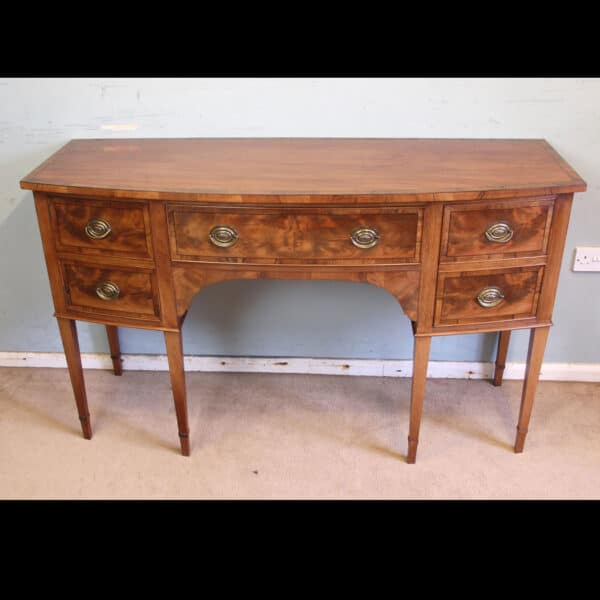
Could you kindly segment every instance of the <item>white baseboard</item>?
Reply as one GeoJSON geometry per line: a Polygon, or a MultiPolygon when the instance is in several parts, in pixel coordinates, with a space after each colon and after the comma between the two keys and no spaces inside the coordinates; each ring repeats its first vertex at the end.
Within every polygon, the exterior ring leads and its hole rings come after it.
{"type": "MultiPolygon", "coordinates": [[[[405,360],[287,358],[214,357],[210,356],[185,356],[185,367],[186,371],[281,373],[398,377],[410,377],[412,373],[412,361],[405,360]]],[[[470,362],[430,361],[427,377],[436,378],[469,379],[490,379],[493,374],[493,363],[470,362]]],[[[543,363],[540,379],[559,381],[600,382],[600,364],[572,363],[543,363]]],[[[66,368],[64,353],[18,352],[0,352],[0,366],[66,368]]],[[[139,355],[127,354],[123,356],[123,370],[143,370],[166,371],[168,367],[166,355],[139,355]]],[[[89,369],[112,369],[112,363],[108,354],[92,353],[82,353],[82,367],[89,369]]],[[[525,363],[507,363],[504,375],[505,379],[523,379],[525,370],[525,363]]]]}

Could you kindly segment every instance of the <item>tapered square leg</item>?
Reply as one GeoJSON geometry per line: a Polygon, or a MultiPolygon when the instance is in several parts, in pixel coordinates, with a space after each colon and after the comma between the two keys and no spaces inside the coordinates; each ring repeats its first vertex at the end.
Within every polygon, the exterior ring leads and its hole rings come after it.
{"type": "Polygon", "coordinates": [[[412,379],[410,413],[410,420],[408,442],[407,464],[415,464],[417,450],[425,387],[431,340],[431,336],[419,336],[414,338],[413,374],[412,379]]]}
{"type": "Polygon", "coordinates": [[[493,385],[497,386],[501,386],[506,362],[506,358],[511,334],[510,330],[499,332],[497,353],[495,365],[495,370],[494,374],[493,385]]]}
{"type": "Polygon", "coordinates": [[[523,451],[525,440],[527,433],[532,410],[544,353],[549,331],[549,327],[531,328],[525,376],[523,388],[514,452],[519,453],[523,451]]]}
{"type": "Polygon", "coordinates": [[[113,363],[113,368],[115,376],[122,376],[122,361],[118,333],[118,329],[116,326],[106,325],[106,328],[111,358],[113,363]]]}
{"type": "Polygon", "coordinates": [[[177,420],[182,455],[186,456],[190,456],[189,428],[187,406],[182,340],[181,332],[164,332],[173,396],[177,420]]]}
{"type": "Polygon", "coordinates": [[[84,381],[76,325],[76,321],[71,319],[57,318],[59,328],[74,395],[84,438],[87,439],[92,439],[92,431],[84,381]]]}

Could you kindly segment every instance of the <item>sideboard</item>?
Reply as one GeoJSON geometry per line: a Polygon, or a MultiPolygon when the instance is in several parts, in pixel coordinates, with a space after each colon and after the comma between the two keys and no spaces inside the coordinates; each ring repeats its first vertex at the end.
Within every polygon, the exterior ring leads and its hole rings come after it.
{"type": "Polygon", "coordinates": [[[76,320],[105,324],[116,375],[122,374],[118,327],[133,327],[164,331],[182,455],[191,454],[182,343],[182,326],[193,297],[209,284],[232,279],[271,279],[350,280],[380,286],[394,296],[413,325],[414,349],[407,462],[416,461],[431,336],[499,331],[494,384],[500,386],[512,329],[530,329],[530,340],[514,452],[523,450],[551,320],[573,195],[586,190],[586,184],[544,139],[453,139],[183,138],[179,139],[80,139],[70,141],[21,181],[21,187],[33,192],[54,305],[84,438],[91,439],[92,433],[76,328],[76,320]]]}

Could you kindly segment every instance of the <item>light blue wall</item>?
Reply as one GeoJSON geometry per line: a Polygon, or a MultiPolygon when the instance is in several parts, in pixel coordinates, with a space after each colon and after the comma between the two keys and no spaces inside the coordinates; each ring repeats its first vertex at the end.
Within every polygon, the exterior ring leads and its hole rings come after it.
{"type": "MultiPolygon", "coordinates": [[[[577,195],[571,222],[546,361],[600,363],[600,274],[573,273],[570,269],[575,245],[600,245],[600,79],[22,79],[4,79],[0,81],[0,351],[60,351],[31,193],[19,189],[17,181],[71,138],[99,137],[290,136],[317,137],[523,137],[546,138],[588,183],[588,192],[577,195]]],[[[188,354],[381,358],[411,358],[412,338],[409,324],[393,298],[383,290],[363,284],[334,282],[237,281],[213,285],[196,297],[184,326],[185,350],[188,354]]],[[[437,337],[432,346],[433,360],[491,360],[496,336],[492,335],[437,337]]],[[[161,334],[130,329],[122,332],[122,346],[126,353],[164,353],[161,334]]],[[[102,326],[79,324],[82,351],[106,352],[107,346],[102,326]]],[[[526,352],[526,333],[516,332],[508,359],[522,362],[526,352]]]]}

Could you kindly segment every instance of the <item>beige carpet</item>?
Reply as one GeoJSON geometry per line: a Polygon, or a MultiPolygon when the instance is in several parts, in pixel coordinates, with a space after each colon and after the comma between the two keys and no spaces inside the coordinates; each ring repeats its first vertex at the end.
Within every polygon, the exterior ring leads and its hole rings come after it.
{"type": "Polygon", "coordinates": [[[510,380],[498,389],[486,381],[428,380],[417,465],[405,464],[410,382],[406,379],[360,377],[203,373],[188,373],[188,396],[192,442],[192,457],[180,456],[167,372],[127,372],[120,378],[104,371],[86,371],[94,437],[90,442],[82,438],[66,370],[59,369],[0,368],[0,498],[184,498],[239,499],[399,498],[436,499],[453,498],[600,498],[600,384],[540,382],[525,453],[517,455],[511,451],[522,384],[510,380]]]}

